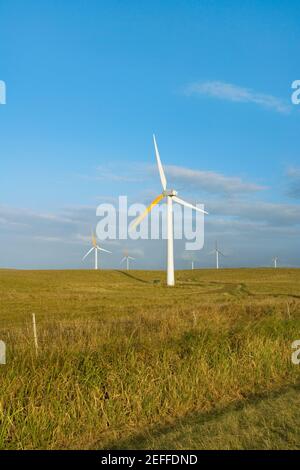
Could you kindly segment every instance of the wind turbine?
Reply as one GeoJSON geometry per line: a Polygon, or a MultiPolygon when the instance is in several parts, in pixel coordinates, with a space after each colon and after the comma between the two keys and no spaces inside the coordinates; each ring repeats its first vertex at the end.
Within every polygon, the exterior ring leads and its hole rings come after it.
{"type": "Polygon", "coordinates": [[[189,263],[191,263],[191,270],[194,270],[195,262],[196,264],[197,260],[194,254],[194,252],[190,252],[190,250],[186,255],[185,252],[182,258],[188,262],[189,263]]]}
{"type": "Polygon", "coordinates": [[[167,189],[167,182],[161,161],[155,137],[155,135],[153,135],[154,146],[159,173],[162,186],[163,192],[155,198],[143,213],[135,219],[131,225],[130,229],[135,228],[146,216],[162,199],[166,198],[167,202],[167,286],[175,286],[174,265],[174,250],[173,239],[174,235],[173,228],[173,201],[177,203],[203,213],[207,214],[207,212],[181,199],[177,196],[177,192],[173,189],[167,189]]]}
{"type": "Polygon", "coordinates": [[[219,269],[219,255],[226,256],[218,249],[217,240],[215,243],[215,249],[211,252],[208,254],[215,254],[216,256],[216,269],[219,269]]]}
{"type": "Polygon", "coordinates": [[[277,268],[278,257],[276,256],[272,258],[272,260],[274,263],[274,268],[277,268]]]}
{"type": "Polygon", "coordinates": [[[125,252],[124,255],[125,255],[121,261],[120,265],[121,264],[126,260],[126,270],[129,270],[129,260],[135,260],[135,258],[134,258],[130,256],[129,256],[128,252],[125,252]]]}
{"type": "Polygon", "coordinates": [[[107,253],[111,253],[111,252],[103,248],[99,247],[98,243],[97,245],[97,241],[96,237],[92,231],[92,248],[86,253],[82,259],[82,261],[93,251],[94,251],[95,257],[95,268],[97,271],[98,267],[98,251],[107,252],[107,253]]]}

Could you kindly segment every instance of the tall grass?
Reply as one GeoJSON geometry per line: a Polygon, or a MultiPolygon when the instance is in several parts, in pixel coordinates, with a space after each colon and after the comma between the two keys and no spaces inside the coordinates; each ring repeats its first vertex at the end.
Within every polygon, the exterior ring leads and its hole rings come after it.
{"type": "Polygon", "coordinates": [[[256,394],[274,392],[283,386],[295,384],[299,381],[299,369],[291,363],[291,342],[300,336],[300,312],[298,299],[300,271],[292,271],[292,283],[289,272],[280,272],[277,279],[271,271],[236,271],[216,273],[219,279],[214,280],[210,271],[181,272],[178,287],[172,290],[164,287],[161,273],[132,273],[133,279],[119,273],[66,272],[62,273],[36,273],[0,272],[3,316],[0,333],[0,338],[6,341],[8,350],[7,366],[0,366],[0,449],[105,448],[162,423],[169,423],[190,413],[206,413],[212,410],[219,410],[233,403],[241,403],[256,394]],[[38,356],[35,355],[31,318],[32,311],[36,312],[39,346],[38,356]]]}

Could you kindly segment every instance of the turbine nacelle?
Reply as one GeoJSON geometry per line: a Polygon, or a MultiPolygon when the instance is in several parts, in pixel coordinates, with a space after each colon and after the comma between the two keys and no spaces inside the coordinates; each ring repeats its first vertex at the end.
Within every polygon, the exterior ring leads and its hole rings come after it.
{"type": "Polygon", "coordinates": [[[178,192],[173,189],[169,190],[164,190],[162,194],[165,196],[163,197],[171,196],[169,197],[177,196],[178,194],[178,192]]]}

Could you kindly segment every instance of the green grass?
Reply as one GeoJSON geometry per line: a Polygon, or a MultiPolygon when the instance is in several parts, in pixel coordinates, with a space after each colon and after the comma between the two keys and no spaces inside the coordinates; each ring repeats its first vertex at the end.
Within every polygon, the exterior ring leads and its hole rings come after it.
{"type": "Polygon", "coordinates": [[[299,401],[300,367],[291,363],[291,343],[300,337],[300,269],[236,269],[232,270],[198,270],[177,272],[177,285],[173,289],[165,287],[165,273],[136,271],[22,271],[0,270],[0,336],[7,344],[7,365],[0,367],[0,449],[139,448],[268,448],[299,448],[299,401]],[[32,312],[36,314],[39,345],[39,354],[35,356],[31,319],[32,312]]]}
{"type": "Polygon", "coordinates": [[[160,426],[145,431],[131,439],[126,439],[111,446],[120,449],[194,449],[198,450],[261,449],[265,450],[276,449],[300,449],[300,432],[299,428],[300,416],[300,386],[290,387],[252,397],[230,405],[220,410],[206,413],[193,413],[174,421],[172,424],[160,426]]]}

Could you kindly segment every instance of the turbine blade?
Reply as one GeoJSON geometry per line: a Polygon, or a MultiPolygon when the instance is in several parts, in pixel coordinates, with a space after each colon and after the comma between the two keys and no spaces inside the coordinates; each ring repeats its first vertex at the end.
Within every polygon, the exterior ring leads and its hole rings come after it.
{"type": "Polygon", "coordinates": [[[223,257],[227,256],[225,255],[219,250],[218,249],[219,255],[220,253],[223,257]]]}
{"type": "Polygon", "coordinates": [[[142,221],[152,209],[152,208],[160,202],[165,196],[162,194],[161,194],[155,198],[142,214],[141,214],[130,224],[129,231],[133,230],[136,226],[140,224],[142,221]]]}
{"type": "Polygon", "coordinates": [[[188,207],[205,214],[208,214],[208,212],[197,207],[187,202],[176,196],[174,196],[172,197],[173,201],[174,201],[184,206],[188,207]]]}
{"type": "Polygon", "coordinates": [[[163,167],[161,161],[157,145],[154,133],[153,136],[153,138],[157,163],[160,177],[163,189],[165,192],[167,185],[167,183],[163,167]]]}
{"type": "Polygon", "coordinates": [[[82,259],[82,262],[94,249],[94,247],[92,247],[84,256],[82,259]]]}
{"type": "Polygon", "coordinates": [[[121,260],[120,264],[122,264],[126,259],[126,257],[125,257],[121,260]]]}
{"type": "Polygon", "coordinates": [[[135,258],[128,256],[128,259],[135,260],[135,258]]]}
{"type": "Polygon", "coordinates": [[[96,248],[100,251],[106,252],[112,254],[112,252],[103,248],[102,248],[97,245],[96,248]]]}

